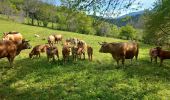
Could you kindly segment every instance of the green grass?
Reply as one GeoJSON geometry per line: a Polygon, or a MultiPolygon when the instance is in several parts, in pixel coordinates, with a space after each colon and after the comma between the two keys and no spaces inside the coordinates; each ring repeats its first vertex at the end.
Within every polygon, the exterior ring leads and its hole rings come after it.
{"type": "MultiPolygon", "coordinates": [[[[121,67],[117,68],[115,60],[113,60],[110,54],[104,54],[98,52],[100,47],[97,42],[108,41],[106,42],[124,41],[118,39],[101,37],[68,32],[60,31],[53,30],[45,28],[20,24],[0,18],[0,33],[4,32],[13,31],[18,31],[22,33],[26,39],[29,39],[32,46],[39,44],[48,43],[40,39],[46,37],[52,33],[61,34],[66,38],[71,37],[76,37],[84,40],[90,45],[94,48],[94,61],[90,62],[87,60],[80,60],[77,62],[73,62],[71,61],[64,65],[59,65],[56,63],[48,63],[47,59],[44,53],[40,59],[29,59],[28,56],[29,50],[22,51],[16,58],[14,64],[15,68],[10,68],[7,59],[0,59],[0,99],[13,100],[32,100],[36,99],[43,100],[54,99],[52,100],[63,99],[70,99],[75,100],[79,99],[88,100],[100,99],[105,100],[116,99],[114,100],[123,99],[151,99],[155,100],[163,99],[167,100],[170,99],[170,61],[166,60],[161,68],[158,64],[150,63],[148,53],[149,50],[152,46],[147,45],[140,43],[140,49],[139,60],[135,62],[131,65],[129,60],[126,60],[125,64],[125,68],[121,67]],[[34,38],[34,34],[40,34],[41,38],[34,38]]],[[[60,55],[60,59],[62,59],[61,52],[61,45],[56,45],[59,49],[60,55]]]]}

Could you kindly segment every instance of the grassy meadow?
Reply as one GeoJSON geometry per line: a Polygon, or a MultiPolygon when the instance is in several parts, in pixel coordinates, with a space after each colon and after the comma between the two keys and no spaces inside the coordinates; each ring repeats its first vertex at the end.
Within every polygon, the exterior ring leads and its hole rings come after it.
{"type": "MultiPolygon", "coordinates": [[[[54,33],[63,35],[65,39],[71,37],[76,37],[84,40],[90,45],[94,48],[93,62],[89,62],[86,54],[86,60],[79,60],[76,62],[71,61],[65,64],[49,63],[48,62],[45,54],[42,55],[40,59],[35,58],[30,60],[28,57],[28,53],[32,50],[25,50],[20,53],[16,58],[14,62],[14,68],[10,68],[8,62],[6,58],[0,59],[0,100],[55,100],[59,99],[80,100],[116,100],[123,99],[130,100],[134,99],[155,100],[166,100],[170,99],[170,60],[165,60],[163,67],[159,67],[160,64],[150,63],[150,59],[148,55],[149,48],[154,47],[144,44],[140,43],[139,61],[134,60],[132,65],[129,60],[125,60],[125,68],[117,67],[116,62],[110,54],[99,53],[100,46],[97,42],[104,42],[102,41],[111,42],[126,41],[124,40],[95,36],[89,35],[85,35],[76,33],[60,31],[50,29],[41,27],[31,26],[21,24],[0,18],[0,38],[3,32],[14,31],[20,31],[27,40],[31,40],[30,43],[33,47],[38,44],[43,44],[48,42],[42,39],[54,33]],[[40,38],[34,37],[34,33],[40,35],[40,38]]],[[[62,59],[61,50],[62,45],[55,45],[59,48],[60,56],[60,60],[62,59]]]]}

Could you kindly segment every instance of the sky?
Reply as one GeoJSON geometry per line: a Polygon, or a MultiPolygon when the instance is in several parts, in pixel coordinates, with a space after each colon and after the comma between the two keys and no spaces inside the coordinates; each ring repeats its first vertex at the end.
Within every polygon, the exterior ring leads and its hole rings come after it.
{"type": "MultiPolygon", "coordinates": [[[[131,8],[135,8],[139,6],[138,3],[139,1],[142,5],[141,8],[136,9],[138,10],[132,11],[133,10],[122,11],[122,13],[118,16],[120,16],[133,12],[141,11],[142,10],[149,9],[153,8],[154,2],[158,1],[156,0],[136,0],[131,7],[131,8]]],[[[57,6],[61,5],[61,4],[60,0],[56,0],[56,5],[59,5],[57,6]]]]}

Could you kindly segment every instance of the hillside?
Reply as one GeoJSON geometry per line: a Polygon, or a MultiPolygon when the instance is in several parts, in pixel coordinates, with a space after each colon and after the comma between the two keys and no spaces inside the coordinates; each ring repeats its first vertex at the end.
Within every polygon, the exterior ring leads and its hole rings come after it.
{"type": "Polygon", "coordinates": [[[143,21],[143,19],[141,18],[144,14],[144,11],[139,11],[137,12],[133,12],[119,17],[114,19],[112,18],[108,18],[107,21],[120,27],[123,26],[127,25],[125,24],[130,24],[136,28],[138,28],[142,29],[144,24],[143,21]]]}
{"type": "MultiPolygon", "coordinates": [[[[20,24],[7,20],[0,18],[0,38],[3,32],[14,31],[18,31],[22,33],[27,40],[31,40],[30,42],[32,46],[39,44],[43,44],[48,42],[41,39],[50,35],[54,33],[63,35],[65,39],[71,37],[76,37],[84,40],[90,45],[94,48],[94,59],[92,63],[87,60],[78,60],[78,62],[70,62],[64,65],[55,63],[48,63],[47,59],[44,53],[40,59],[29,59],[27,54],[31,51],[29,50],[22,51],[20,55],[16,57],[14,64],[15,68],[9,68],[9,65],[7,59],[0,59],[0,99],[13,100],[34,100],[41,99],[39,100],[56,99],[69,99],[73,100],[77,99],[90,100],[99,99],[103,100],[104,99],[108,100],[131,99],[168,99],[170,96],[170,63],[167,59],[164,63],[165,66],[159,67],[159,65],[154,63],[150,63],[148,53],[149,50],[152,46],[147,45],[140,43],[140,47],[139,60],[137,61],[133,60],[133,64],[130,64],[130,60],[126,60],[124,68],[121,66],[117,67],[115,60],[113,60],[110,54],[99,53],[100,46],[97,42],[112,42],[125,41],[123,40],[96,36],[79,34],[70,32],[58,31],[46,28],[41,27],[31,26],[20,24]],[[35,38],[33,34],[39,34],[41,38],[35,38]]],[[[62,59],[61,50],[62,45],[56,45],[59,49],[60,55],[60,59],[62,59]]]]}

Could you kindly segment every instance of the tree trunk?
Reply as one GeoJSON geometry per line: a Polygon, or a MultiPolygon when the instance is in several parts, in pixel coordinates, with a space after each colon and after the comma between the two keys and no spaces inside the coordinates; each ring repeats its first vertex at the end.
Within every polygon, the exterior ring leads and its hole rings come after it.
{"type": "Polygon", "coordinates": [[[34,19],[32,17],[31,22],[31,24],[34,25],[34,19]]]}
{"type": "Polygon", "coordinates": [[[54,24],[53,26],[54,23],[52,21],[52,29],[54,29],[54,24]]]}

